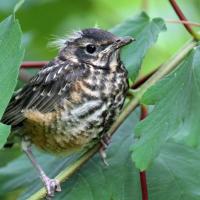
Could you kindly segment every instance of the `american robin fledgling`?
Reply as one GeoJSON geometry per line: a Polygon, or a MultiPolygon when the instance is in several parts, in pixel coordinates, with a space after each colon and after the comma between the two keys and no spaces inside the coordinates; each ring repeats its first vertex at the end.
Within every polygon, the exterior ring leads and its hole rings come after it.
{"type": "Polygon", "coordinates": [[[31,151],[31,144],[35,144],[38,147],[46,151],[56,153],[61,153],[65,152],[70,153],[75,152],[84,148],[93,140],[105,136],[110,127],[113,123],[122,108],[128,88],[127,72],[123,64],[120,59],[120,48],[130,43],[133,39],[129,37],[124,38],[118,37],[109,32],[100,29],[92,28],[76,32],[72,36],[65,40],[61,40],[60,49],[58,56],[41,69],[29,82],[12,97],[1,121],[6,124],[12,125],[14,135],[19,136],[22,140],[22,148],[28,156],[40,174],[46,188],[49,196],[53,195],[55,191],[60,191],[60,187],[58,181],[48,178],[42,169],[36,162],[31,151]]]}

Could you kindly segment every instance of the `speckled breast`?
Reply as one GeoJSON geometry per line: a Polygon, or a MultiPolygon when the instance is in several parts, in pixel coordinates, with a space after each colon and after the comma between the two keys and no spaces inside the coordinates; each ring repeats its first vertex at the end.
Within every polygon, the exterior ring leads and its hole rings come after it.
{"type": "Polygon", "coordinates": [[[56,107],[55,112],[43,114],[37,112],[37,116],[41,115],[41,119],[34,120],[27,116],[26,127],[26,135],[29,135],[33,143],[34,143],[41,148],[47,151],[54,152],[64,152],[71,153],[84,147],[94,139],[99,137],[107,131],[115,120],[117,116],[122,108],[128,87],[127,77],[127,73],[122,64],[116,71],[108,71],[100,69],[95,69],[91,67],[89,77],[81,80],[77,80],[71,87],[69,94],[61,101],[60,105],[56,107]]]}

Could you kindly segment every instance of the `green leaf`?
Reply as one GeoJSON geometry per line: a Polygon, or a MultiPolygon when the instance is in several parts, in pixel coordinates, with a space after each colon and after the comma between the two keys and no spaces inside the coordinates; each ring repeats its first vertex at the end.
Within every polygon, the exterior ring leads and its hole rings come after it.
{"type": "MultiPolygon", "coordinates": [[[[107,200],[124,199],[124,198],[132,200],[132,198],[136,199],[140,199],[138,172],[134,167],[131,160],[129,148],[133,139],[133,135],[131,134],[132,124],[133,121],[137,121],[137,116],[134,114],[127,119],[123,126],[119,129],[117,134],[113,137],[111,145],[107,152],[109,167],[105,166],[99,156],[98,154],[93,158],[78,172],[71,178],[66,183],[62,184],[62,192],[56,194],[55,199],[62,199],[75,200],[80,199],[95,200],[100,199],[107,200]]],[[[35,172],[35,171],[26,157],[23,156],[8,164],[6,167],[0,169],[0,181],[6,177],[8,178],[1,185],[0,195],[9,191],[26,186],[28,189],[20,199],[26,199],[38,189],[42,186],[41,182],[35,172]]],[[[36,154],[38,160],[42,165],[45,170],[50,177],[54,176],[70,163],[69,158],[57,157],[51,156],[40,152],[41,153],[36,154]]]]}
{"type": "Polygon", "coordinates": [[[149,200],[198,200],[200,199],[200,195],[199,191],[200,185],[200,173],[199,175],[200,163],[199,158],[200,150],[196,150],[186,146],[168,142],[162,149],[160,154],[155,161],[152,166],[147,172],[147,176],[149,193],[149,200]]]}
{"type": "MultiPolygon", "coordinates": [[[[0,118],[1,118],[10,99],[13,93],[15,86],[17,82],[17,79],[19,67],[22,60],[24,51],[22,47],[21,46],[21,35],[22,35],[20,27],[18,21],[14,19],[14,16],[10,16],[0,23],[0,77],[0,118]]],[[[3,145],[8,134],[9,128],[5,128],[5,126],[1,125],[0,142],[0,147],[3,145]]]]}
{"type": "Polygon", "coordinates": [[[137,16],[126,21],[112,29],[111,28],[111,32],[120,36],[131,36],[137,40],[133,42],[133,43],[124,48],[122,52],[122,59],[129,72],[129,77],[134,81],[137,76],[143,60],[148,50],[157,40],[159,33],[166,30],[166,27],[164,21],[160,18],[155,18],[151,20],[147,14],[143,12],[141,14],[137,16]]]}
{"type": "MultiPolygon", "coordinates": [[[[98,155],[97,155],[85,164],[81,169],[62,185],[62,193],[57,193],[54,199],[60,200],[64,199],[73,200],[96,200],[100,199],[107,200],[119,200],[123,199],[130,200],[141,200],[141,194],[139,178],[139,172],[132,163],[129,148],[133,140],[132,125],[136,123],[138,117],[134,114],[127,119],[123,126],[119,129],[117,134],[113,138],[111,145],[107,151],[109,165],[108,167],[104,165],[98,155]]],[[[200,162],[199,158],[200,150],[197,151],[185,146],[172,143],[167,143],[163,148],[161,152],[147,173],[147,177],[149,194],[149,200],[159,199],[164,200],[175,200],[179,199],[186,200],[198,200],[200,197],[199,191],[200,185],[200,176],[199,174],[200,162]]],[[[21,188],[28,187],[24,194],[17,199],[24,200],[29,198],[35,191],[41,187],[41,182],[35,172],[35,171],[28,160],[24,155],[19,158],[5,166],[6,167],[0,169],[0,182],[1,186],[0,195],[4,195],[10,191],[14,192],[14,190],[21,188]]],[[[47,173],[51,177],[53,177],[71,162],[69,158],[57,157],[52,156],[42,153],[37,153],[36,156],[38,160],[42,165],[47,173]]]]}
{"type": "Polygon", "coordinates": [[[136,134],[139,138],[132,148],[133,152],[132,157],[137,167],[142,170],[147,169],[159,152],[161,148],[168,139],[173,136],[178,140],[179,140],[193,146],[199,145],[200,139],[200,125],[199,121],[200,117],[200,108],[199,104],[200,100],[200,59],[200,46],[194,48],[178,69],[149,89],[145,94],[142,100],[143,103],[151,105],[155,103],[155,107],[146,119],[140,122],[136,127],[136,134]]]}

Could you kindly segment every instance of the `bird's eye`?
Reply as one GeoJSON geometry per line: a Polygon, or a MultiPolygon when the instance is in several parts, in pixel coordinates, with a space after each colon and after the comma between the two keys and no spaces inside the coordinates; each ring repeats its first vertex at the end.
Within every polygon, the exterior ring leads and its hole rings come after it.
{"type": "Polygon", "coordinates": [[[96,49],[95,45],[90,44],[86,46],[86,49],[87,53],[92,54],[96,51],[96,49]]]}

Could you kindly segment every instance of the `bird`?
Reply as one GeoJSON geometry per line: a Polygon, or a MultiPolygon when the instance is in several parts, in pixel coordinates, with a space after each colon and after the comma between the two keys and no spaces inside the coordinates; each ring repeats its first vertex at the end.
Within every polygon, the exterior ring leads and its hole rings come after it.
{"type": "MultiPolygon", "coordinates": [[[[58,154],[65,153],[70,154],[84,149],[93,141],[97,139],[101,141],[105,150],[105,145],[108,141],[107,132],[116,119],[123,107],[127,92],[129,88],[128,79],[128,73],[120,57],[121,48],[131,43],[134,39],[130,36],[122,37],[117,36],[108,31],[98,28],[87,28],[74,32],[71,36],[60,39],[56,43],[59,49],[58,55],[36,73],[21,89],[14,93],[2,117],[1,122],[12,127],[11,135],[20,138],[22,149],[26,154],[38,172],[43,182],[47,192],[48,197],[54,196],[54,193],[61,191],[61,189],[59,181],[48,177],[36,160],[32,151],[32,144],[48,153],[58,154]]],[[[7,144],[9,147],[9,138],[7,144]]]]}

